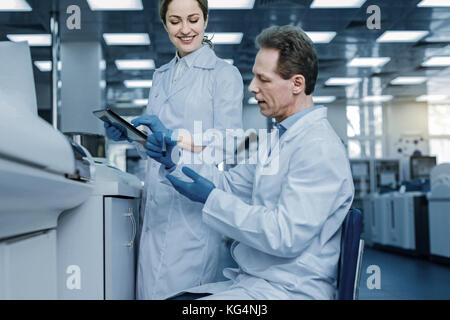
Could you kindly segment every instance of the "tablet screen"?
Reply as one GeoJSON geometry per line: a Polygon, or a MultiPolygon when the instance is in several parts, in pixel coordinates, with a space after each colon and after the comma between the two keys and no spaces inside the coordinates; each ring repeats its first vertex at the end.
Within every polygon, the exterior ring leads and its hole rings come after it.
{"type": "Polygon", "coordinates": [[[139,142],[145,144],[148,135],[144,132],[135,128],[133,125],[114,112],[110,109],[105,109],[103,110],[99,110],[93,111],[93,114],[103,121],[111,124],[117,127],[121,128],[127,132],[127,137],[131,140],[139,142]]]}

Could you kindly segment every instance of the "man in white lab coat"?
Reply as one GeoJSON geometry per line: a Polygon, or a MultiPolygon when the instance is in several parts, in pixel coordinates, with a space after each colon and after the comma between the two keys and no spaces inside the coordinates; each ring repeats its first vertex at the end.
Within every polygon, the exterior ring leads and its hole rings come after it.
{"type": "MultiPolygon", "coordinates": [[[[217,171],[212,181],[203,178],[187,166],[174,166],[167,171],[167,178],[179,192],[194,201],[204,203],[202,214],[203,222],[224,235],[235,240],[231,249],[232,255],[240,268],[224,269],[224,275],[230,280],[194,288],[187,292],[208,292],[213,294],[203,299],[334,299],[336,292],[337,268],[340,252],[341,225],[352,203],[354,190],[350,168],[345,149],[327,119],[327,108],[313,105],[312,94],[318,74],[317,58],[313,43],[301,29],[290,26],[268,28],[259,35],[256,41],[259,49],[253,69],[254,77],[249,87],[258,102],[262,114],[275,119],[280,139],[267,150],[268,157],[258,160],[257,164],[241,164],[227,172],[217,171]],[[264,170],[277,162],[274,170],[264,170]],[[194,181],[187,183],[186,175],[194,181]]],[[[148,147],[157,154],[161,139],[153,139],[148,147]]]]}

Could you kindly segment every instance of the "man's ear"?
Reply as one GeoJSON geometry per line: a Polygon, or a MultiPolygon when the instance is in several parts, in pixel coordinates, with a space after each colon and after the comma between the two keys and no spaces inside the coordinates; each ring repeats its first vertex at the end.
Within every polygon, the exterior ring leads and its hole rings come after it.
{"type": "Polygon", "coordinates": [[[297,74],[292,77],[293,91],[294,94],[300,94],[300,93],[305,91],[306,83],[306,81],[303,75],[301,75],[297,74]]]}

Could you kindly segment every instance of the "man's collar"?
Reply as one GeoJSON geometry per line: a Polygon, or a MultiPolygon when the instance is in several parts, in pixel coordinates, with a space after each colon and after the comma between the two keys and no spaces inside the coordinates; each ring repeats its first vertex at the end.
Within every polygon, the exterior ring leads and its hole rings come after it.
{"type": "Polygon", "coordinates": [[[280,125],[287,129],[288,129],[296,122],[301,118],[307,114],[313,111],[322,107],[324,107],[321,105],[316,105],[312,107],[310,107],[301,111],[297,112],[285,119],[280,123],[280,125]]]}

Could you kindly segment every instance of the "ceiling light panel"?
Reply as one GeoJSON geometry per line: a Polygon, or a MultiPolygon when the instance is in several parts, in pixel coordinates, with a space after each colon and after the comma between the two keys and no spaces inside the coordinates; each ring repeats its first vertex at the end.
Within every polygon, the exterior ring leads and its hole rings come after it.
{"type": "Polygon", "coordinates": [[[152,87],[152,80],[126,80],[125,79],[124,84],[127,88],[148,88],[152,87]]]}
{"type": "Polygon", "coordinates": [[[240,44],[242,40],[243,36],[243,33],[239,32],[225,32],[219,33],[206,33],[205,34],[213,43],[214,44],[240,44]]]}
{"type": "Polygon", "coordinates": [[[375,68],[378,67],[382,67],[386,64],[392,59],[388,57],[375,57],[373,58],[355,58],[348,63],[347,66],[352,67],[371,67],[375,68]]]}
{"type": "Polygon", "coordinates": [[[329,8],[337,8],[335,9],[344,8],[359,8],[367,1],[365,0],[314,0],[311,5],[310,8],[320,8],[324,9],[329,8]]]}
{"type": "Polygon", "coordinates": [[[450,7],[450,0],[424,0],[417,4],[418,7],[450,7]]]}
{"type": "Polygon", "coordinates": [[[136,59],[132,59],[130,60],[116,60],[115,62],[117,69],[122,70],[151,70],[155,69],[155,64],[154,60],[150,59],[144,59],[140,60],[136,59]]]}
{"type": "Polygon", "coordinates": [[[376,41],[381,43],[386,42],[416,42],[423,38],[424,37],[430,32],[427,31],[385,31],[376,41]]]}
{"type": "Polygon", "coordinates": [[[50,61],[35,61],[34,63],[37,68],[42,72],[50,72],[52,69],[52,62],[50,61]]]}
{"type": "Polygon", "coordinates": [[[133,99],[133,104],[141,106],[145,106],[148,105],[149,100],[147,99],[135,99],[134,101],[133,99]]]}
{"type": "Polygon", "coordinates": [[[150,39],[148,33],[104,33],[103,36],[107,45],[114,46],[139,46],[150,45],[150,39]]]}
{"type": "Polygon", "coordinates": [[[446,67],[450,66],[450,56],[438,56],[436,57],[432,57],[425,61],[422,65],[422,66],[427,67],[446,67]]]}
{"type": "Polygon", "coordinates": [[[416,100],[418,102],[438,102],[442,101],[447,100],[448,96],[444,95],[421,95],[423,96],[419,96],[416,100]]]}
{"type": "Polygon", "coordinates": [[[393,99],[393,96],[391,95],[383,95],[379,96],[367,96],[363,98],[363,102],[369,102],[378,103],[387,102],[393,99]]]}
{"type": "Polygon", "coordinates": [[[331,103],[335,101],[336,99],[336,97],[334,96],[313,96],[313,102],[317,104],[322,103],[331,103]]]}
{"type": "Polygon", "coordinates": [[[28,42],[29,46],[51,46],[52,42],[51,37],[51,35],[47,34],[10,34],[6,37],[10,40],[14,42],[28,42]]]}
{"type": "Polygon", "coordinates": [[[390,84],[395,85],[416,85],[424,83],[427,79],[426,77],[403,77],[401,76],[394,79],[390,82],[390,84]]]}
{"type": "Polygon", "coordinates": [[[256,0],[209,0],[208,3],[209,9],[253,9],[255,1],[256,0]]]}
{"type": "Polygon", "coordinates": [[[319,43],[317,44],[324,43],[328,43],[332,41],[336,35],[338,33],[334,32],[325,32],[307,31],[309,32],[305,32],[308,36],[313,42],[314,43],[319,43]]]}
{"type": "Polygon", "coordinates": [[[325,83],[325,85],[330,86],[346,86],[358,84],[360,81],[361,83],[361,78],[353,78],[335,77],[331,77],[333,78],[329,78],[325,83]]]}
{"type": "Polygon", "coordinates": [[[23,0],[1,0],[0,3],[0,12],[27,12],[32,11],[32,7],[29,5],[27,1],[23,0]]]}
{"type": "Polygon", "coordinates": [[[92,11],[138,11],[143,10],[142,0],[87,0],[88,4],[92,11]]]}

